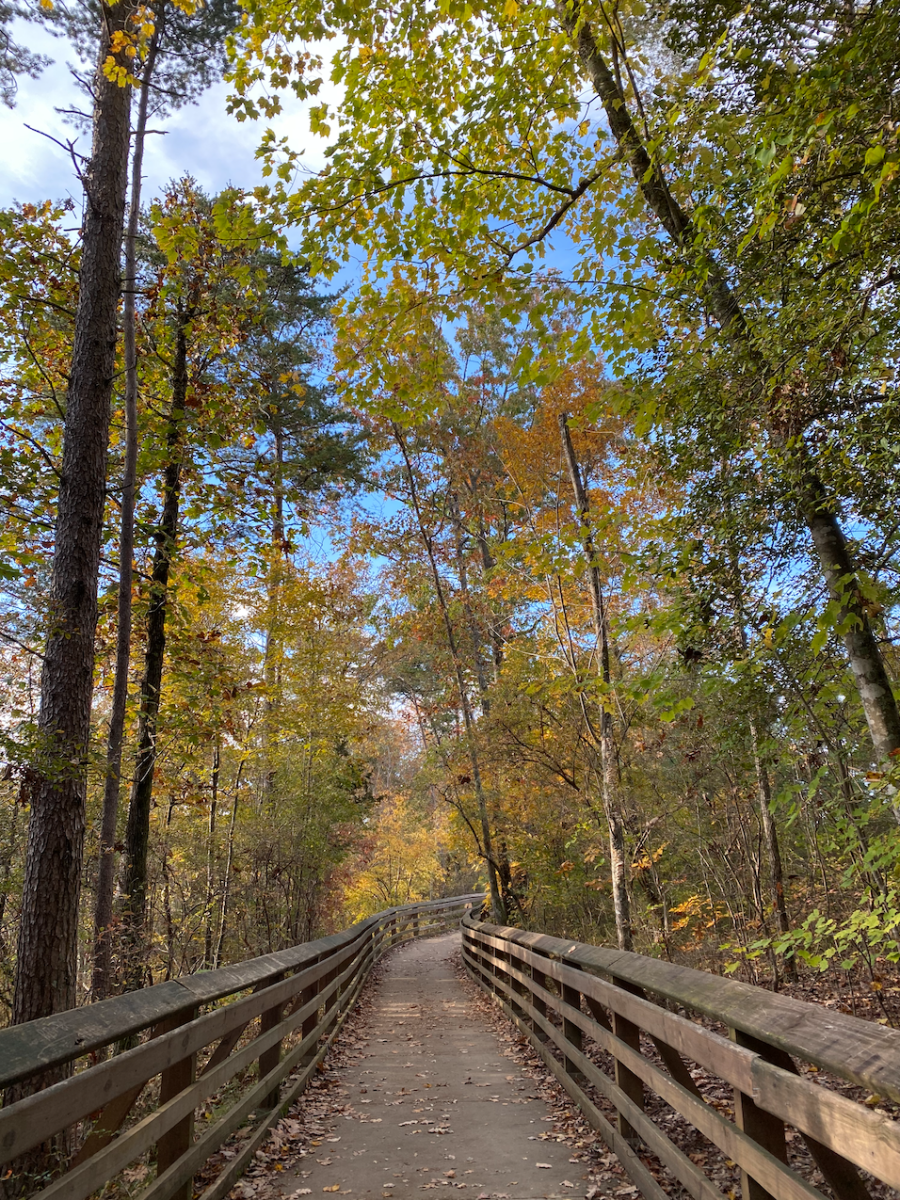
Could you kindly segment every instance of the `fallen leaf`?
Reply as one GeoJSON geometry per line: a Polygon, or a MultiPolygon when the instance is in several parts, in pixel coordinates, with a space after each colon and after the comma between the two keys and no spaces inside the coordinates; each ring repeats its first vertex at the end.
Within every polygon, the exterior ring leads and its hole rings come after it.
{"type": "Polygon", "coordinates": [[[534,1165],[540,1169],[552,1169],[552,1165],[548,1163],[538,1162],[534,1165]]]}
{"type": "Polygon", "coordinates": [[[322,1190],[325,1193],[332,1193],[340,1191],[340,1183],[333,1185],[324,1187],[322,1190]]]}

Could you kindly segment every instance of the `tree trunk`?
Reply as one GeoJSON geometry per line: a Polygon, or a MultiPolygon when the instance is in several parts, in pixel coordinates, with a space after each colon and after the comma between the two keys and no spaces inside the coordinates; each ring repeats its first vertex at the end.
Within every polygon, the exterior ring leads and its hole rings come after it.
{"type": "Polygon", "coordinates": [[[176,545],[181,487],[185,409],[187,390],[187,315],[182,309],[179,313],[172,381],[173,391],[167,434],[168,463],[164,471],[162,514],[154,536],[156,542],[150,588],[144,675],[141,692],[138,753],[125,838],[125,861],[123,891],[125,896],[124,927],[127,987],[141,987],[145,933],[149,833],[157,743],[157,726],[165,650],[170,571],[176,545]]]}
{"type": "Polygon", "coordinates": [[[213,926],[213,900],[215,889],[215,841],[218,798],[218,787],[220,772],[220,742],[217,734],[215,745],[211,781],[211,796],[207,840],[207,873],[205,903],[205,933],[203,967],[209,969],[212,963],[213,926]]]}
{"type": "Polygon", "coordinates": [[[130,90],[105,77],[102,66],[110,52],[110,39],[125,28],[134,10],[130,0],[104,7],[98,68],[95,79],[92,151],[84,179],[86,202],[78,300],[64,424],[64,442],[49,603],[50,629],[42,671],[38,748],[24,787],[31,805],[12,1019],[17,1024],[73,1007],[76,999],[76,954],[85,822],[86,776],[90,730],[99,565],[106,495],[106,467],[111,397],[115,370],[116,326],[129,145],[130,90]]]}
{"type": "Polygon", "coordinates": [[[474,725],[458,647],[443,587],[434,554],[432,539],[425,526],[404,436],[399,426],[393,422],[392,431],[404,460],[411,501],[419,531],[429,562],[452,660],[459,701],[462,710],[473,783],[482,831],[482,848],[487,870],[493,919],[499,924],[505,925],[508,918],[500,887],[486,800],[482,779],[474,725]]]}
{"type": "Polygon", "coordinates": [[[611,684],[609,632],[600,576],[590,526],[590,511],[588,497],[583,485],[566,414],[561,412],[558,417],[564,451],[574,496],[576,512],[581,528],[583,549],[588,569],[596,640],[600,652],[601,676],[605,689],[599,734],[603,804],[608,830],[614,913],[619,949],[633,950],[633,935],[630,904],[627,886],[627,863],[618,779],[612,714],[609,710],[609,691],[611,684]]]}
{"type": "MultiPolygon", "coordinates": [[[[838,515],[824,485],[817,474],[802,436],[785,437],[773,419],[769,421],[769,435],[796,473],[800,488],[800,507],[831,598],[839,603],[841,635],[877,756],[881,761],[900,749],[900,712],[887,673],[838,515]]],[[[693,263],[707,304],[726,339],[741,344],[751,362],[756,362],[762,375],[770,374],[770,368],[753,344],[745,316],[718,263],[702,248],[693,223],[671,192],[661,167],[652,159],[632,119],[624,93],[600,51],[589,22],[583,20],[579,0],[561,9],[562,22],[573,39],[582,66],[602,104],[612,133],[645,202],[679,250],[693,263]]]]}
{"type": "Polygon", "coordinates": [[[131,650],[135,488],[138,446],[137,423],[137,374],[135,293],[136,285],[136,247],[140,210],[143,161],[150,89],[165,10],[163,2],[146,57],[141,82],[134,138],[128,224],[125,237],[123,307],[123,337],[125,357],[124,435],[125,453],[121,494],[116,659],[107,744],[107,756],[94,919],[94,946],[91,997],[95,1003],[108,995],[111,974],[115,849],[121,785],[121,767],[131,650]]]}
{"type": "Polygon", "coordinates": [[[243,760],[239,766],[233,790],[232,807],[229,829],[226,860],[222,891],[219,927],[215,950],[212,963],[213,970],[219,969],[221,963],[226,927],[233,862],[236,822],[239,799],[238,789],[243,768],[243,760]]]}

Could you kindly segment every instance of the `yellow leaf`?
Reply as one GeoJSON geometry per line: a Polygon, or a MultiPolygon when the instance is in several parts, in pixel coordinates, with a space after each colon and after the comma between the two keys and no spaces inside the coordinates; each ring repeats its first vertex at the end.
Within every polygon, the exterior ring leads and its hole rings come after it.
{"type": "Polygon", "coordinates": [[[340,1184],[335,1184],[335,1185],[324,1187],[322,1190],[327,1193],[333,1193],[339,1191],[340,1187],[340,1184]]]}
{"type": "Polygon", "coordinates": [[[517,16],[519,7],[517,0],[505,0],[504,9],[504,16],[513,19],[517,16]]]}

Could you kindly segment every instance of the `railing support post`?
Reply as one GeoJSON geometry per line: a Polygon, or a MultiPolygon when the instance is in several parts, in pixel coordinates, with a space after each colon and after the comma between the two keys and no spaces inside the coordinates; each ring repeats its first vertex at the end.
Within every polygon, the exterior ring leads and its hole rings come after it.
{"type": "MultiPolygon", "coordinates": [[[[582,1051],[583,1047],[582,1031],[580,1026],[570,1020],[563,1009],[563,1030],[565,1038],[576,1050],[582,1051]]],[[[563,1002],[581,1011],[581,994],[579,990],[563,983],[561,987],[561,997],[563,1002]]],[[[582,1073],[573,1061],[566,1057],[565,1062],[566,1073],[578,1080],[585,1079],[582,1073]]]]}
{"type": "MultiPolygon", "coordinates": [[[[644,1089],[642,1079],[616,1058],[615,1063],[615,1082],[628,1098],[642,1110],[644,1109],[644,1089]]],[[[638,1026],[617,1013],[612,1012],[612,1031],[621,1041],[640,1054],[640,1030],[638,1026]]],[[[619,1112],[617,1121],[620,1134],[631,1143],[639,1140],[638,1134],[624,1116],[619,1112]]],[[[613,977],[612,982],[626,991],[634,992],[634,986],[621,979],[613,977]]]]}
{"type": "MultiPolygon", "coordinates": [[[[753,1098],[734,1088],[735,1121],[741,1130],[782,1163],[788,1163],[784,1121],[756,1105],[753,1098]]],[[[743,1200],[775,1200],[771,1193],[743,1169],[741,1175],[743,1200]]],[[[731,1039],[738,1045],[756,1049],[758,1044],[755,1039],[749,1039],[739,1030],[732,1028],[729,1032],[731,1039]]]]}
{"type": "MultiPolygon", "coordinates": [[[[543,971],[537,966],[531,964],[530,969],[531,977],[536,984],[545,988],[547,987],[547,980],[543,971]]],[[[538,1015],[547,1018],[547,1005],[543,999],[532,993],[531,1002],[538,1015]]],[[[531,1024],[536,1037],[540,1042],[548,1042],[548,1036],[536,1021],[532,1020],[531,1024]]]]}
{"type": "MultiPolygon", "coordinates": [[[[190,1148],[193,1138],[194,1115],[192,1111],[158,1139],[157,1146],[157,1176],[161,1175],[190,1148]]],[[[159,1104],[162,1106],[192,1084],[196,1077],[196,1054],[191,1054],[173,1064],[161,1073],[159,1104]]],[[[191,1009],[161,1024],[160,1033],[169,1032],[193,1020],[197,1014],[197,1009],[191,1009]]],[[[192,1180],[188,1180],[172,1193],[171,1200],[191,1200],[193,1189],[192,1180]]]]}
{"type": "MultiPolygon", "coordinates": [[[[261,1080],[279,1064],[282,1043],[279,1041],[260,1055],[258,1062],[258,1073],[261,1080]]],[[[283,1004],[278,1004],[264,1011],[260,1017],[260,1031],[263,1035],[277,1026],[282,1018],[283,1004]]],[[[280,1087],[276,1087],[263,1098],[259,1105],[260,1111],[267,1111],[276,1107],[280,1097],[280,1087]]],[[[279,974],[272,980],[272,984],[280,982],[283,978],[283,974],[279,974]]]]}

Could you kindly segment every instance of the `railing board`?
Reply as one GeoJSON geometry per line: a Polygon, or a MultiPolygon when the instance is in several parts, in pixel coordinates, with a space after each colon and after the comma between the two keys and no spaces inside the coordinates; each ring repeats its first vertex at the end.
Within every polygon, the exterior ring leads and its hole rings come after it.
{"type": "MultiPolygon", "coordinates": [[[[839,1157],[848,1159],[900,1191],[900,1124],[781,1067],[768,1063],[758,1052],[738,1046],[659,1007],[623,992],[610,999],[627,1011],[630,1004],[635,1022],[646,1031],[650,1017],[664,1036],[668,1036],[667,1025],[676,1033],[670,1040],[678,1042],[678,1031],[689,1026],[695,1061],[713,1060],[706,1051],[713,1046],[719,1063],[713,1062],[709,1068],[726,1080],[740,1079],[738,1086],[758,1104],[774,1116],[789,1123],[839,1157]]],[[[687,1116],[704,1135],[715,1141],[695,1117],[704,1115],[694,1106],[700,1103],[707,1113],[715,1112],[692,1092],[688,1113],[679,1092],[671,1092],[667,1084],[685,1089],[620,1041],[604,1025],[594,1022],[596,1033],[586,1024],[592,1020],[570,1008],[567,1016],[615,1057],[620,1058],[667,1102],[687,1116]]],[[[514,971],[546,1005],[560,1011],[564,1001],[533,982],[530,972],[518,971],[506,960],[503,968],[509,973],[514,971]]],[[[596,990],[597,981],[557,962],[546,962],[545,970],[556,977],[582,980],[586,989],[596,990]]],[[[733,1145],[720,1147],[735,1161],[740,1161],[733,1145]]],[[[536,958],[533,952],[519,948],[524,957],[536,958]]]]}
{"type": "MultiPolygon", "coordinates": [[[[546,1038],[553,1041],[562,1052],[573,1060],[585,1077],[608,1099],[615,1105],[618,1112],[635,1131],[650,1149],[696,1200],[724,1200],[723,1194],[716,1188],[682,1150],[665,1135],[623,1089],[582,1052],[566,1047],[558,1029],[544,1020],[539,1023],[546,1038]]],[[[622,1134],[623,1139],[630,1144],[629,1140],[622,1134]]]]}
{"type": "MultiPolygon", "coordinates": [[[[714,1110],[678,1084],[658,1068],[582,1013],[576,1013],[569,1007],[570,1019],[576,1022],[600,1045],[615,1057],[619,1058],[663,1100],[686,1118],[710,1141],[780,1200],[822,1200],[822,1194],[774,1156],[714,1110]]],[[[599,1083],[599,1076],[603,1078],[605,1087],[613,1082],[580,1051],[571,1050],[571,1058],[581,1058],[581,1068],[591,1081],[599,1083]]],[[[568,1053],[562,1033],[551,1022],[545,1022],[545,1030],[564,1055],[568,1053]]]]}
{"type": "MultiPolygon", "coordinates": [[[[39,1144],[57,1130],[104,1106],[118,1096],[156,1076],[190,1053],[198,1051],[238,1027],[240,1032],[272,1002],[271,996],[287,998],[332,968],[332,960],[328,959],[321,964],[313,964],[307,971],[279,984],[197,1018],[189,1024],[159,1035],[149,1041],[79,1075],[60,1082],[20,1102],[12,1108],[0,1110],[0,1164],[8,1161],[32,1146],[39,1144]]],[[[203,1074],[214,1068],[209,1064],[203,1074]]]]}
{"type": "MultiPolygon", "coordinates": [[[[100,1115],[76,1159],[38,1195],[44,1200],[83,1200],[156,1144],[159,1177],[150,1187],[155,1200],[176,1200],[191,1193],[191,1175],[227,1135],[220,1121],[193,1140],[190,1129],[195,1108],[235,1076],[262,1058],[261,1078],[232,1105],[223,1120],[240,1125],[253,1108],[267,1127],[299,1092],[345,1018],[374,962],[401,938],[386,936],[401,922],[416,935],[443,928],[484,897],[480,894],[401,906],[376,915],[343,932],[217,971],[170,982],[0,1032],[0,1085],[8,1085],[82,1057],[102,1046],[152,1029],[150,1039],[0,1111],[0,1161],[9,1161],[93,1113],[100,1115]],[[158,1106],[112,1140],[148,1081],[161,1075],[161,1094],[158,1106]],[[300,1043],[277,1062],[279,1043],[300,1028],[300,1043]],[[195,1056],[206,1046],[214,1047],[202,1075],[195,1079],[195,1056]],[[236,1049],[245,1030],[259,1016],[262,1026],[241,1049],[236,1049]],[[231,1002],[196,1017],[198,1007],[231,997],[231,1002]],[[299,1067],[286,1099],[280,1096],[283,1080],[299,1067]],[[265,1100],[275,1104],[270,1113],[263,1112],[265,1100]]],[[[230,1163],[227,1174],[236,1178],[235,1162],[230,1163]]]]}
{"type": "MultiPolygon", "coordinates": [[[[183,977],[27,1023],[0,1030],[0,1089],[55,1066],[63,1065],[111,1043],[137,1033],[169,1017],[176,1017],[188,1009],[220,1000],[229,995],[255,986],[281,971],[296,970],[321,954],[328,954],[377,927],[386,914],[378,914],[340,933],[328,935],[315,941],[213,971],[183,977]]],[[[459,900],[430,902],[438,910],[459,906],[459,900]]],[[[408,904],[386,912],[402,914],[417,906],[408,904]]],[[[475,903],[481,895],[474,895],[464,899],[475,903]]]]}
{"type": "MultiPolygon", "coordinates": [[[[669,1200],[668,1196],[619,1132],[587,1097],[565,1068],[550,1052],[548,1044],[550,1036],[546,1034],[547,1042],[539,1043],[533,1042],[547,1067],[581,1110],[591,1125],[599,1134],[611,1151],[616,1154],[626,1172],[641,1192],[645,1200],[669,1200]]],[[[493,995],[507,1015],[522,1031],[527,1037],[531,1038],[531,1032],[525,1022],[515,1014],[512,1009],[495,990],[493,977],[475,963],[483,980],[482,985],[489,995],[493,995]]],[[[463,948],[463,957],[472,959],[463,948]]]]}
{"type": "Polygon", "coordinates": [[[567,981],[573,986],[580,986],[583,992],[624,1017],[629,1017],[645,1031],[662,1039],[681,1054],[702,1065],[733,1085],[747,1090],[752,1089],[753,1052],[736,1046],[720,1035],[648,1001],[621,990],[606,982],[561,962],[544,959],[523,947],[523,961],[530,964],[541,963],[543,972],[561,983],[567,981]]]}
{"type": "MultiPolygon", "coordinates": [[[[482,925],[469,919],[463,921],[463,942],[469,965],[485,975],[489,988],[512,992],[500,981],[500,972],[514,984],[526,984],[533,995],[528,1010],[533,1025],[538,1026],[541,1009],[554,1008],[568,1025],[574,1022],[632,1070],[742,1167],[748,1166],[733,1141],[739,1130],[706,1105],[692,1080],[688,1100],[671,1089],[685,1086],[628,1048],[620,1056],[605,1012],[591,998],[600,998],[615,1013],[627,1015],[644,1030],[661,1038],[743,1090],[746,1097],[771,1120],[789,1122],[801,1132],[840,1200],[864,1200],[866,1193],[852,1163],[900,1190],[900,1124],[800,1075],[787,1052],[742,1035],[750,1046],[737,1046],[715,1033],[583,971],[581,960],[575,967],[549,958],[534,948],[536,942],[551,943],[553,955],[559,955],[560,940],[528,935],[526,947],[520,939],[498,937],[498,926],[482,925]],[[592,1020],[535,981],[546,975],[556,979],[561,989],[580,988],[595,1014],[594,1031],[588,1026],[592,1020]],[[710,1114],[723,1124],[717,1130],[709,1126],[710,1114]],[[513,947],[518,967],[509,958],[513,947]]],[[[755,1165],[756,1187],[779,1182],[772,1166],[779,1157],[769,1153],[770,1162],[755,1165]]],[[[756,1157],[755,1142],[749,1140],[751,1159],[756,1157]]],[[[559,1043],[559,1031],[552,1036],[559,1043]]]]}
{"type": "Polygon", "coordinates": [[[596,947],[482,922],[483,929],[510,941],[549,954],[568,957],[573,963],[621,978],[670,1001],[688,1007],[890,1099],[900,1102],[900,1030],[879,1026],[775,993],[761,993],[761,989],[700,971],[622,951],[596,947]]]}

